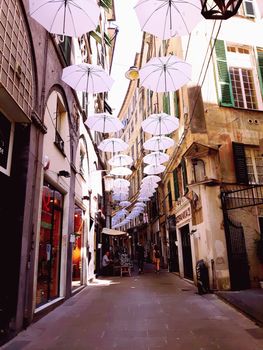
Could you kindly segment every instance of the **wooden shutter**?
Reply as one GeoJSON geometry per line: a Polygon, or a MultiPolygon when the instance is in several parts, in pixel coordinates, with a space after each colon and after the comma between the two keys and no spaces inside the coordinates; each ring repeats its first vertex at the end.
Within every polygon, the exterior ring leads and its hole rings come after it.
{"type": "Polygon", "coordinates": [[[174,169],[173,174],[174,182],[174,186],[175,200],[178,200],[179,196],[180,198],[179,187],[178,180],[177,169],[174,169]]]}
{"type": "Polygon", "coordinates": [[[174,91],[174,107],[175,115],[178,119],[180,117],[179,114],[179,94],[177,90],[175,93],[174,91]]]}
{"type": "Polygon", "coordinates": [[[215,45],[215,49],[217,61],[218,70],[219,82],[221,90],[221,99],[220,104],[224,106],[234,106],[234,102],[233,98],[232,87],[229,73],[227,63],[226,53],[225,48],[225,44],[223,40],[216,40],[215,45]]]}
{"type": "Polygon", "coordinates": [[[187,174],[185,161],[186,160],[182,159],[181,164],[182,170],[183,182],[184,194],[186,193],[188,188],[187,187],[188,182],[187,181],[187,174]]]}
{"type": "Polygon", "coordinates": [[[262,95],[263,93],[263,48],[257,48],[257,52],[258,66],[258,72],[259,78],[261,89],[262,95]]]}
{"type": "Polygon", "coordinates": [[[163,95],[163,112],[169,114],[170,114],[170,104],[169,97],[169,93],[166,94],[165,92],[163,95]]]}
{"type": "Polygon", "coordinates": [[[246,161],[245,153],[245,149],[244,144],[232,142],[234,160],[236,176],[237,183],[246,184],[248,184],[248,177],[246,161]]]}

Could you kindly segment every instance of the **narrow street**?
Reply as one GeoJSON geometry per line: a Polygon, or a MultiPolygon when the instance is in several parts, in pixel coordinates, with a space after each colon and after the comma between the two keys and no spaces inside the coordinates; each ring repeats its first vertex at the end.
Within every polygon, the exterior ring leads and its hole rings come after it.
{"type": "Polygon", "coordinates": [[[170,350],[212,350],[216,349],[233,350],[258,350],[263,349],[263,329],[258,327],[254,323],[212,294],[201,296],[196,293],[196,289],[193,285],[173,274],[163,271],[158,275],[150,271],[142,275],[134,275],[130,277],[117,277],[100,279],[80,292],[43,318],[32,325],[2,348],[8,350],[38,350],[43,349],[84,350],[104,350],[115,349],[122,350],[126,349],[143,350],[161,349],[170,350]]]}

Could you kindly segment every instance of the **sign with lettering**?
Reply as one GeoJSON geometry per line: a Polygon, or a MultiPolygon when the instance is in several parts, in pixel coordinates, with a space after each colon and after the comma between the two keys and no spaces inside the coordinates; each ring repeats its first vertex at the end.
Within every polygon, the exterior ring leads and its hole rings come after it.
{"type": "Polygon", "coordinates": [[[12,125],[11,121],[9,121],[0,111],[0,170],[3,170],[6,174],[6,172],[8,165],[8,159],[10,142],[12,125]]]}
{"type": "Polygon", "coordinates": [[[180,214],[176,215],[176,223],[177,225],[182,221],[190,217],[191,215],[191,211],[189,206],[188,208],[181,212],[180,214]]]}

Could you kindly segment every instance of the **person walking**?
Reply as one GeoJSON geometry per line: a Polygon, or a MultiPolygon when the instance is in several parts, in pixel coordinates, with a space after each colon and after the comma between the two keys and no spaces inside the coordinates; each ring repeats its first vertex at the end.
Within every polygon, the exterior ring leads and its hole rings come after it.
{"type": "Polygon", "coordinates": [[[160,260],[161,256],[159,247],[157,246],[159,245],[154,245],[153,255],[154,259],[155,267],[155,272],[158,273],[159,273],[160,269],[160,260]]]}
{"type": "Polygon", "coordinates": [[[144,255],[145,251],[143,246],[140,241],[139,243],[138,241],[137,248],[137,256],[138,266],[138,270],[139,274],[143,273],[144,269],[144,255]]]}

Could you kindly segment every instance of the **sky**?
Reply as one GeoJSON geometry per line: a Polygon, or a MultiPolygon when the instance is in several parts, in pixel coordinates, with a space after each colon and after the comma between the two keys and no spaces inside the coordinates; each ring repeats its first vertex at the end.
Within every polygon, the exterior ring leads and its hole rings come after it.
{"type": "Polygon", "coordinates": [[[136,14],[133,8],[138,1],[139,0],[114,0],[115,6],[116,18],[115,25],[117,25],[119,29],[116,42],[115,50],[111,75],[115,82],[114,83],[109,94],[109,104],[113,110],[113,115],[117,116],[120,109],[128,87],[129,81],[125,76],[125,73],[134,63],[135,56],[136,52],[140,52],[142,34],[136,14]]]}

